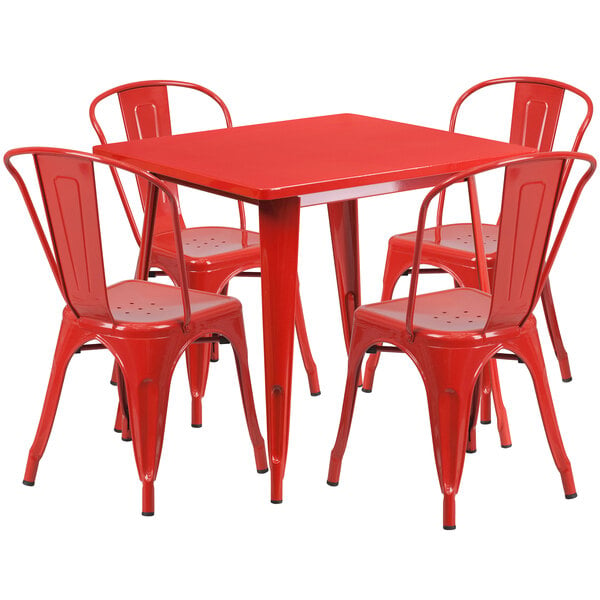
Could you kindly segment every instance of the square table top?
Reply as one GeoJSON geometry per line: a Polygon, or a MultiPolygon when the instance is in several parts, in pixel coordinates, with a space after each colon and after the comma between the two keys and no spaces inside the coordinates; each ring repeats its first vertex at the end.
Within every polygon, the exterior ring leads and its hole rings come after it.
{"type": "Polygon", "coordinates": [[[532,148],[382,119],[352,114],[338,114],[161,137],[95,146],[93,152],[107,157],[122,160],[165,178],[256,201],[263,201],[389,183],[449,175],[484,163],[535,152],[532,148]]]}

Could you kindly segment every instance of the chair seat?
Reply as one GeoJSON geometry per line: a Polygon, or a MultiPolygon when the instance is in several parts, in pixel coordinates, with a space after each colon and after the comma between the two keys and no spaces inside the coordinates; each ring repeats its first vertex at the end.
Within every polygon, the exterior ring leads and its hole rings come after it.
{"type": "MultiPolygon", "coordinates": [[[[414,329],[423,333],[436,332],[455,333],[459,332],[474,333],[482,331],[485,325],[489,314],[491,302],[491,295],[472,288],[455,288],[447,290],[416,296],[414,319],[414,329]]],[[[355,312],[355,319],[366,322],[396,329],[405,329],[408,298],[403,298],[362,306],[355,312]]]]}
{"type": "MultiPolygon", "coordinates": [[[[181,292],[179,287],[138,280],[128,280],[107,288],[107,295],[110,308],[116,322],[131,324],[137,323],[147,325],[152,324],[165,326],[182,323],[183,315],[183,308],[181,292]]],[[[212,318],[241,311],[241,304],[237,299],[230,297],[212,293],[189,290],[192,319],[205,315],[212,318]]]]}
{"type": "MultiPolygon", "coordinates": [[[[232,264],[252,262],[258,266],[260,260],[260,237],[257,232],[245,231],[238,228],[218,227],[201,227],[182,230],[182,244],[187,266],[218,267],[232,264]]],[[[175,256],[174,239],[172,232],[167,232],[154,236],[154,252],[162,253],[171,256],[175,256]]]]}
{"type": "MultiPolygon", "coordinates": [[[[451,248],[454,251],[471,255],[475,255],[475,249],[473,239],[473,229],[470,223],[443,225],[439,230],[441,235],[439,244],[435,242],[435,234],[436,228],[428,228],[424,230],[424,237],[423,252],[426,253],[439,251],[443,253],[445,249],[451,248]]],[[[497,249],[498,229],[497,225],[483,224],[482,227],[484,247],[487,255],[495,255],[497,249]]],[[[416,238],[416,232],[410,232],[393,236],[390,240],[390,244],[399,244],[404,245],[408,242],[413,246],[416,238]]]]}

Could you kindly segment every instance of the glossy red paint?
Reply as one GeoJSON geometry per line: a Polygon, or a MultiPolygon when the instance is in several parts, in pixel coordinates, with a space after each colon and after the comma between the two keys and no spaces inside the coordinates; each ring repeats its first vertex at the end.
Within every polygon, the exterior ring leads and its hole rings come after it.
{"type": "MultiPolygon", "coordinates": [[[[260,242],[259,234],[246,229],[244,202],[238,202],[240,218],[240,228],[218,227],[201,227],[187,228],[181,216],[180,221],[183,245],[190,286],[194,289],[224,294],[229,282],[232,278],[260,266],[260,242]]],[[[171,133],[171,118],[168,91],[172,87],[186,88],[206,95],[214,100],[222,110],[227,129],[232,126],[230,113],[222,99],[209,89],[193,83],[161,80],[153,80],[126,84],[106,91],[92,101],[89,112],[92,124],[102,144],[106,144],[107,138],[98,121],[96,114],[98,105],[110,98],[117,96],[124,122],[127,138],[131,141],[159,138],[162,145],[171,133]]],[[[216,360],[218,356],[218,346],[213,344],[212,351],[205,345],[194,345],[187,350],[186,357],[192,397],[192,427],[202,426],[202,399],[205,392],[210,359],[216,360]]],[[[168,208],[159,200],[151,265],[166,273],[176,284],[176,258],[173,246],[172,226],[168,208]]],[[[309,344],[299,291],[296,292],[296,328],[301,352],[308,378],[311,395],[320,395],[320,389],[317,369],[309,344]]],[[[135,237],[139,243],[140,237],[121,182],[116,177],[116,182],[135,237]]],[[[138,183],[142,205],[146,205],[147,193],[145,184],[141,179],[138,183]]],[[[177,184],[166,181],[165,185],[178,200],[177,184]]]]}
{"type": "MultiPolygon", "coordinates": [[[[459,487],[466,451],[474,429],[479,399],[478,382],[484,366],[502,349],[512,352],[527,365],[532,376],[544,426],[553,458],[561,476],[566,498],[573,498],[576,493],[570,464],[563,446],[554,411],[535,321],[532,312],[541,294],[581,192],[595,169],[596,161],[590,155],[571,153],[542,153],[509,160],[496,162],[453,176],[427,194],[420,211],[408,298],[387,301],[358,308],[355,313],[349,356],[349,366],[339,431],[331,456],[328,483],[337,485],[351,424],[361,363],[366,350],[384,342],[397,347],[411,358],[421,373],[427,393],[435,460],[443,498],[443,528],[455,529],[455,497],[459,487]],[[456,183],[468,180],[472,220],[471,231],[475,239],[482,239],[474,179],[479,173],[501,167],[505,168],[501,216],[499,221],[496,266],[491,293],[472,287],[463,287],[417,296],[419,269],[424,257],[425,220],[430,203],[445,189],[456,183]],[[577,183],[551,248],[550,233],[561,197],[562,177],[574,160],[588,161],[589,167],[577,183]]],[[[483,252],[478,252],[476,269],[484,275],[487,271],[483,252]]]]}
{"type": "MultiPolygon", "coordinates": [[[[480,83],[466,91],[458,100],[453,109],[450,124],[450,131],[454,131],[463,103],[478,90],[499,85],[514,85],[512,119],[509,139],[511,143],[533,147],[540,151],[552,150],[565,92],[581,99],[586,107],[585,115],[577,131],[571,151],[576,151],[590,121],[593,109],[591,100],[585,93],[567,84],[547,79],[524,77],[515,77],[490,80],[480,83]]],[[[441,194],[438,204],[436,227],[424,231],[423,263],[437,267],[451,274],[459,285],[476,288],[478,281],[475,253],[470,224],[442,224],[445,195],[441,194]]],[[[396,282],[409,268],[413,258],[416,231],[390,237],[381,300],[391,299],[396,282]]],[[[511,446],[510,435],[501,396],[496,367],[493,361],[490,365],[491,372],[484,376],[494,382],[492,386],[484,386],[481,410],[481,420],[485,423],[491,422],[490,391],[493,395],[502,446],[511,446]]],[[[560,334],[549,283],[541,296],[550,335],[564,381],[571,381],[571,373],[567,354],[560,334]]],[[[483,224],[483,234],[487,266],[492,278],[496,258],[498,226],[483,224]]],[[[379,354],[374,354],[368,358],[365,370],[363,391],[372,390],[375,370],[379,359],[379,354]]],[[[561,187],[565,184],[569,171],[567,167],[561,187]]]]}
{"type": "Polygon", "coordinates": [[[526,153],[529,149],[519,146],[357,115],[333,115],[319,117],[99,146],[93,151],[108,156],[119,156],[170,181],[203,189],[229,197],[233,196],[259,206],[265,351],[266,399],[269,415],[269,456],[272,472],[271,500],[277,503],[282,500],[282,483],[287,455],[291,393],[290,369],[293,350],[286,337],[292,324],[286,304],[294,291],[286,274],[296,269],[299,220],[295,216],[295,201],[299,200],[299,207],[330,203],[329,215],[342,319],[349,335],[352,304],[360,304],[360,292],[356,198],[435,185],[453,173],[489,160],[496,160],[526,153]],[[270,206],[278,203],[286,206],[279,209],[270,206]]]}
{"type": "Polygon", "coordinates": [[[246,343],[240,302],[233,298],[189,289],[179,221],[178,202],[167,186],[154,177],[124,164],[78,152],[39,147],[11,150],[4,156],[5,165],[18,184],[51,267],[66,303],[45,401],[37,433],[29,454],[24,480],[27,485],[34,485],[39,462],[44,452],[54,420],[66,370],[72,355],[91,340],[96,340],[114,355],[117,363],[124,433],[130,428],[139,476],[143,484],[142,514],[154,514],[154,486],[161,454],[171,376],[181,354],[199,338],[211,342],[215,332],[231,341],[235,355],[244,409],[259,472],[267,472],[267,459],[255,412],[248,367],[246,343]],[[142,235],[142,243],[135,280],[126,281],[107,287],[105,281],[94,171],[96,162],[134,173],[150,190],[142,235]],[[159,196],[170,213],[174,255],[171,265],[181,287],[162,285],[146,281],[151,260],[153,228],[159,196]],[[24,180],[12,162],[19,155],[29,155],[33,158],[38,177],[50,239],[46,236],[24,180]]]}
{"type": "MultiPolygon", "coordinates": [[[[359,115],[340,114],[202,132],[177,135],[159,140],[153,139],[95,147],[94,152],[117,159],[123,159],[162,177],[250,200],[274,200],[348,188],[421,178],[447,175],[492,160],[510,157],[525,150],[520,146],[359,115]]],[[[343,199],[361,197],[357,194],[343,199]]]]}

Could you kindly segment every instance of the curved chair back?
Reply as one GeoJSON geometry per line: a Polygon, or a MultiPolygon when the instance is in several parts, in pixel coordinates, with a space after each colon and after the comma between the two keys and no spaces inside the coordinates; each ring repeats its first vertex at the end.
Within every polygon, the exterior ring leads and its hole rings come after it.
{"type": "Polygon", "coordinates": [[[53,273],[66,302],[75,315],[115,323],[108,302],[99,218],[94,167],[95,163],[105,164],[113,170],[123,170],[134,174],[150,191],[142,234],[142,244],[136,275],[137,279],[146,279],[148,274],[154,221],[159,193],[170,209],[171,223],[179,265],[185,328],[190,320],[190,303],[179,221],[178,202],[164,183],[151,175],[121,162],[75,151],[42,147],[30,147],[11,150],[5,154],[4,161],[7,168],[17,182],[53,273]],[[33,158],[50,238],[46,236],[42,223],[23,178],[13,162],[13,157],[27,154],[33,158]]]}
{"type": "MultiPolygon", "coordinates": [[[[165,80],[149,80],[122,85],[106,91],[95,98],[90,105],[89,114],[92,125],[102,144],[107,143],[107,138],[97,119],[96,112],[98,105],[106,99],[117,96],[125,128],[126,137],[128,141],[171,135],[171,118],[168,89],[176,87],[190,89],[203,94],[214,100],[220,108],[224,116],[226,127],[232,127],[230,113],[222,99],[209,89],[193,83],[165,80]]],[[[169,208],[164,203],[164,199],[160,196],[155,227],[158,234],[171,230],[171,223],[169,208]]],[[[136,240],[140,241],[139,233],[121,182],[116,178],[117,186],[136,240]]],[[[149,190],[143,180],[138,179],[138,187],[143,208],[145,209],[149,190]]],[[[238,202],[241,229],[247,229],[243,202],[238,202]]],[[[173,183],[166,183],[174,198],[178,198],[177,185],[173,183]]],[[[180,226],[186,228],[183,220],[180,216],[180,226]]]]}
{"type": "MultiPolygon", "coordinates": [[[[569,94],[582,100],[586,108],[584,116],[577,130],[570,151],[577,152],[583,136],[590,122],[593,112],[593,105],[589,96],[577,88],[565,83],[549,79],[530,77],[507,77],[484,81],[470,88],[461,95],[453,108],[450,121],[449,131],[454,132],[457,120],[464,102],[476,92],[494,86],[514,86],[511,125],[508,142],[534,148],[541,152],[552,151],[562,110],[565,95],[569,94]]],[[[444,203],[443,194],[438,202],[437,227],[441,226],[444,203]]],[[[567,180],[570,169],[568,164],[561,183],[561,192],[567,180]]]]}
{"type": "Polygon", "coordinates": [[[570,152],[560,153],[527,154],[528,155],[491,163],[455,175],[433,189],[427,195],[420,210],[408,304],[406,325],[410,335],[414,336],[413,319],[419,270],[427,211],[432,200],[455,183],[467,181],[468,185],[478,272],[482,290],[490,291],[475,181],[475,175],[495,169],[504,168],[504,182],[499,229],[498,246],[490,312],[483,331],[488,331],[511,326],[521,326],[535,307],[546,281],[582,190],[595,170],[596,160],[590,155],[570,152]],[[578,180],[559,227],[555,229],[554,219],[561,199],[565,173],[576,160],[586,161],[590,166],[578,180]],[[557,231],[551,246],[550,242],[553,230],[557,231]]]}

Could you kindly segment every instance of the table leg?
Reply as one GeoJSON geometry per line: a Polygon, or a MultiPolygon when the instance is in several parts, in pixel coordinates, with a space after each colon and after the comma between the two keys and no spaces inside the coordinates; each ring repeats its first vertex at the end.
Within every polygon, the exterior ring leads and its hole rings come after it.
{"type": "Polygon", "coordinates": [[[260,202],[259,207],[259,219],[261,254],[261,274],[265,368],[265,378],[269,461],[271,472],[271,502],[282,503],[282,485],[285,469],[288,447],[290,412],[297,275],[298,241],[300,205],[297,197],[279,200],[260,202]]]}
{"type": "Polygon", "coordinates": [[[342,321],[346,347],[349,348],[354,310],[361,304],[359,251],[358,228],[358,218],[357,199],[338,202],[328,204],[328,211],[335,267],[342,321]]]}

